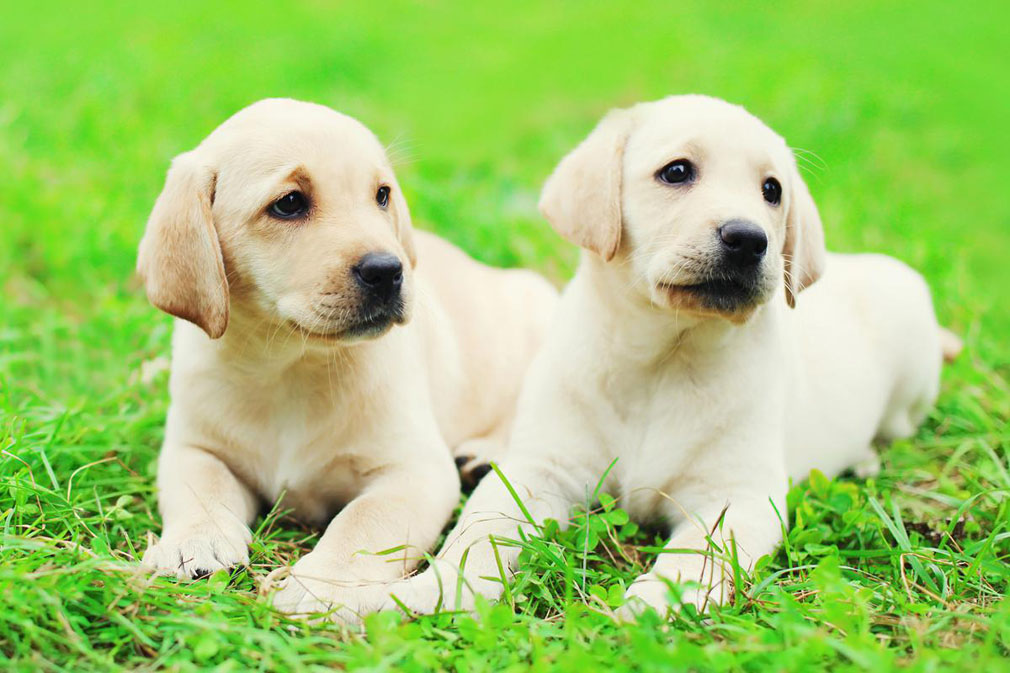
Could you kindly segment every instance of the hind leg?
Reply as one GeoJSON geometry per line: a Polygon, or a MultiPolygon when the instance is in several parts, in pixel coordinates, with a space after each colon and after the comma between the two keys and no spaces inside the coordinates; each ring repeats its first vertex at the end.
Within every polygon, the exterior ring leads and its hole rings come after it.
{"type": "Polygon", "coordinates": [[[464,491],[469,492],[473,490],[483,477],[491,471],[490,463],[499,463],[504,458],[507,446],[508,434],[511,428],[511,417],[501,423],[483,436],[469,439],[462,442],[454,450],[455,461],[460,473],[461,483],[464,491]]]}
{"type": "Polygon", "coordinates": [[[852,467],[855,476],[860,479],[865,479],[876,476],[881,471],[881,463],[879,455],[872,446],[868,446],[865,450],[864,454],[852,467]]]}
{"type": "MultiPolygon", "coordinates": [[[[908,438],[914,436],[919,427],[923,423],[932,407],[936,397],[936,390],[931,390],[914,401],[897,404],[893,403],[881,423],[875,438],[876,442],[889,443],[895,440],[908,438]]],[[[876,475],[880,470],[880,460],[878,454],[869,446],[864,457],[852,467],[858,478],[865,478],[876,475]]]]}
{"type": "Polygon", "coordinates": [[[898,405],[893,404],[880,426],[877,438],[886,441],[891,441],[911,437],[916,433],[919,427],[925,420],[933,406],[936,398],[936,392],[930,391],[928,393],[910,402],[898,405]]]}

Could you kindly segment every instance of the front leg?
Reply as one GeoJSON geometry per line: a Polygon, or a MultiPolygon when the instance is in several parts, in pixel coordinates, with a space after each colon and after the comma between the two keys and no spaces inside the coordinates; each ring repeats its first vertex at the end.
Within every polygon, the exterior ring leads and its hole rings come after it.
{"type": "Polygon", "coordinates": [[[473,610],[477,595],[493,601],[500,597],[515,571],[520,549],[514,542],[521,534],[536,535],[540,526],[549,518],[566,525],[571,506],[585,497],[587,485],[591,484],[588,470],[549,460],[533,460],[521,457],[508,458],[499,468],[507,483],[496,473],[488,474],[477,487],[430,569],[389,589],[386,593],[397,600],[370,609],[391,608],[399,603],[416,613],[431,613],[441,610],[473,610]]]}
{"type": "Polygon", "coordinates": [[[530,374],[521,397],[507,455],[499,467],[509,486],[495,473],[488,474],[477,487],[431,567],[418,575],[383,585],[361,586],[347,597],[353,615],[343,617],[355,622],[368,613],[405,607],[410,613],[430,614],[442,610],[472,610],[477,595],[494,601],[503,593],[504,583],[511,579],[520,550],[504,541],[517,539],[519,530],[532,535],[548,517],[566,525],[570,506],[585,499],[588,489],[594,488],[611,463],[606,439],[598,430],[596,416],[576,404],[567,403],[568,397],[554,394],[557,377],[551,368],[530,374]]]}
{"type": "Polygon", "coordinates": [[[573,434],[555,443],[546,438],[528,446],[530,451],[517,450],[523,445],[513,444],[513,451],[499,468],[509,485],[496,473],[489,474],[478,485],[431,567],[418,575],[394,583],[359,588],[354,594],[355,622],[368,613],[403,608],[413,614],[430,614],[440,611],[473,610],[477,596],[493,601],[500,597],[515,571],[520,548],[510,541],[518,539],[520,531],[533,536],[546,519],[554,519],[565,527],[571,506],[583,500],[607,468],[606,454],[593,450],[593,437],[573,434]],[[533,449],[550,446],[538,456],[532,455],[533,449]],[[585,439],[566,446],[565,439],[585,439]]]}
{"type": "Polygon", "coordinates": [[[674,505],[683,519],[675,528],[669,542],[651,570],[634,581],[626,594],[626,602],[620,614],[626,620],[652,607],[662,615],[689,603],[702,613],[714,604],[723,604],[731,600],[733,589],[733,558],[745,572],[762,556],[772,552],[781,541],[784,522],[778,516],[785,516],[786,479],[784,473],[753,470],[733,470],[747,477],[737,483],[717,484],[710,489],[677,494],[674,505]],[[690,583],[680,588],[679,602],[671,597],[669,583],[690,583]]]}
{"type": "Polygon", "coordinates": [[[248,562],[248,546],[251,541],[249,527],[258,509],[257,497],[217,456],[198,448],[166,444],[159,457],[158,482],[159,507],[164,523],[161,538],[146,550],[141,563],[158,574],[176,576],[181,579],[198,577],[248,562]]]}
{"type": "Polygon", "coordinates": [[[375,479],[332,520],[315,549],[294,564],[287,578],[273,598],[274,606],[288,614],[303,615],[331,612],[334,619],[349,619],[357,609],[354,592],[364,586],[384,586],[408,573],[433,545],[459,499],[459,480],[447,448],[436,464],[405,464],[390,469],[375,479]]]}

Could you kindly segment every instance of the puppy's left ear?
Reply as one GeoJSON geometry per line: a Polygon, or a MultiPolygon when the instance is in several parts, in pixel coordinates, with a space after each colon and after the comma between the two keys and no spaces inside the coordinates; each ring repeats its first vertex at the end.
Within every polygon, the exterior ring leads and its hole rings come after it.
{"type": "Polygon", "coordinates": [[[394,181],[390,189],[390,196],[394,219],[394,230],[412,268],[416,266],[416,251],[413,238],[412,225],[410,214],[404,195],[398,184],[394,181]]]}
{"type": "Polygon", "coordinates": [[[785,267],[785,292],[786,300],[790,307],[795,307],[796,297],[801,291],[815,282],[822,274],[826,259],[826,252],[822,222],[815,203],[797,168],[794,163],[791,194],[786,220],[786,229],[783,253],[785,267]]]}
{"type": "Polygon", "coordinates": [[[568,240],[599,255],[606,261],[613,259],[620,246],[623,225],[621,200],[623,171],[623,154],[633,122],[630,110],[616,110],[607,114],[586,139],[562,159],[546,182],[539,203],[539,210],[558,233],[568,240]]]}

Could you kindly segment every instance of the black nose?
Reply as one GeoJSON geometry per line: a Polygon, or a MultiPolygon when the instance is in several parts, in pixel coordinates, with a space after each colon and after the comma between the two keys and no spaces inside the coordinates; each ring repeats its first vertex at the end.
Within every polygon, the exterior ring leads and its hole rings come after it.
{"type": "Polygon", "coordinates": [[[402,264],[396,256],[388,253],[366,253],[352,269],[354,275],[359,285],[370,294],[382,299],[391,299],[399,293],[403,278],[403,269],[402,264]]]}
{"type": "Polygon", "coordinates": [[[722,245],[725,258],[731,263],[737,266],[752,266],[760,262],[766,253],[768,241],[766,234],[760,227],[753,223],[743,220],[732,220],[719,227],[718,232],[722,245]]]}

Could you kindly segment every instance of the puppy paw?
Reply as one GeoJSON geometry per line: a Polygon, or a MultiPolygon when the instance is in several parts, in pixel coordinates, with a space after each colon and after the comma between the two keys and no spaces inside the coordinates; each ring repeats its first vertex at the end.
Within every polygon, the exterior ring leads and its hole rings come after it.
{"type": "Polygon", "coordinates": [[[208,576],[219,570],[249,564],[248,545],[252,540],[248,528],[236,526],[227,531],[219,527],[208,525],[182,531],[167,531],[162,538],[147,547],[140,564],[156,575],[176,577],[180,579],[194,579],[208,576]]]}
{"type": "Polygon", "coordinates": [[[628,589],[625,594],[625,602],[617,611],[618,619],[625,622],[633,622],[644,613],[650,610],[656,611],[660,616],[664,617],[673,609],[668,585],[657,578],[646,575],[637,579],[628,589]]]}
{"type": "Polygon", "coordinates": [[[461,487],[464,493],[471,493],[485,476],[493,470],[488,462],[482,462],[482,458],[470,456],[460,456],[455,459],[459,471],[461,487]]]}
{"type": "Polygon", "coordinates": [[[455,462],[460,474],[461,485],[464,492],[470,493],[481,480],[492,471],[490,463],[499,461],[504,454],[506,447],[500,439],[484,437],[467,440],[458,446],[455,451],[456,455],[455,462]]]}
{"type": "Polygon", "coordinates": [[[299,568],[300,561],[291,570],[272,597],[272,606],[288,615],[313,621],[323,619],[347,625],[360,624],[367,615],[378,612],[397,610],[411,616],[430,614],[446,610],[472,611],[474,607],[473,594],[465,590],[458,601],[448,596],[456,596],[456,584],[449,587],[433,572],[427,571],[411,577],[388,582],[368,582],[342,581],[329,577],[306,564],[299,568]]]}
{"type": "Polygon", "coordinates": [[[340,598],[336,589],[327,580],[292,574],[281,581],[277,589],[271,596],[271,602],[274,608],[290,616],[312,621],[328,618],[334,621],[344,623],[353,623],[357,618],[356,610],[346,607],[346,601],[340,598]]]}
{"type": "Polygon", "coordinates": [[[670,586],[669,582],[652,573],[648,573],[635,580],[625,593],[625,603],[617,612],[618,619],[627,622],[635,621],[640,615],[649,610],[655,610],[662,618],[667,618],[687,605],[692,605],[698,613],[704,613],[714,604],[721,603],[720,594],[717,587],[704,587],[685,585],[670,586]]]}
{"type": "Polygon", "coordinates": [[[866,479],[877,476],[881,470],[881,463],[880,456],[871,448],[862,459],[853,466],[853,471],[856,477],[860,479],[866,479]]]}
{"type": "Polygon", "coordinates": [[[342,572],[331,564],[315,558],[310,553],[297,562],[288,572],[271,597],[272,605],[278,610],[293,617],[315,621],[323,619],[339,623],[352,624],[359,623],[364,615],[381,608],[388,594],[383,583],[368,583],[357,580],[348,572],[342,572]]]}
{"type": "Polygon", "coordinates": [[[401,605],[390,596],[397,591],[399,582],[386,584],[382,583],[355,584],[311,577],[301,574],[292,574],[281,582],[277,590],[271,597],[271,603],[275,609],[294,618],[315,622],[327,621],[348,626],[356,626],[362,624],[366,616],[373,613],[398,609],[401,605]]]}

